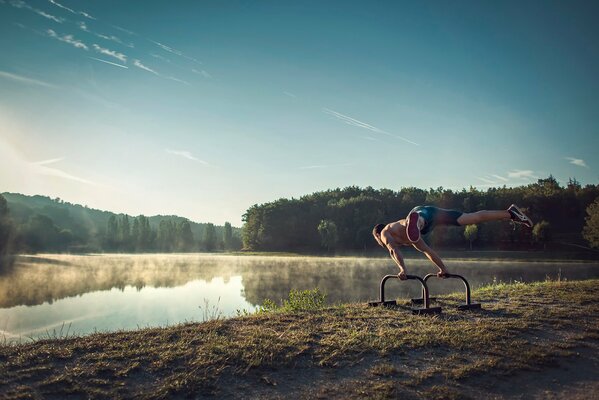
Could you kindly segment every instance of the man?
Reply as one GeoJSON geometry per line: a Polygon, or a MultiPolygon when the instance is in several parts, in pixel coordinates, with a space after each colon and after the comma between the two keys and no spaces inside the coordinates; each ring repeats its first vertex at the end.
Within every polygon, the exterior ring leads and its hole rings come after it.
{"type": "Polygon", "coordinates": [[[480,211],[472,213],[464,213],[454,210],[448,210],[431,206],[417,206],[408,214],[407,218],[387,224],[379,224],[375,226],[372,232],[375,239],[381,246],[388,249],[391,257],[396,263],[400,270],[398,277],[402,280],[407,280],[404,261],[400,251],[400,246],[406,246],[411,245],[423,254],[439,268],[438,277],[445,277],[449,272],[440,258],[422,239],[422,235],[427,234],[437,225],[449,225],[462,226],[490,221],[511,220],[532,228],[533,222],[517,206],[512,204],[507,210],[480,211]]]}

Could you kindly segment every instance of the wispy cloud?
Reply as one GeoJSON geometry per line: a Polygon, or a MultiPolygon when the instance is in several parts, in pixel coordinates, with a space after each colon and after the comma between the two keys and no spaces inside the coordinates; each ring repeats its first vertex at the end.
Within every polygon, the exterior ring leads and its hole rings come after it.
{"type": "Polygon", "coordinates": [[[498,180],[506,182],[510,180],[509,179],[498,175],[493,174],[493,175],[490,176],[497,179],[498,179],[498,180]]]}
{"type": "Polygon", "coordinates": [[[570,161],[570,164],[576,165],[582,167],[589,168],[585,161],[583,159],[579,159],[572,157],[566,157],[564,158],[570,161]]]}
{"type": "Polygon", "coordinates": [[[195,161],[208,166],[208,162],[205,161],[197,158],[192,155],[189,151],[179,150],[165,149],[166,152],[177,156],[185,158],[189,160],[195,161]]]}
{"type": "Polygon", "coordinates": [[[57,34],[54,30],[48,28],[47,32],[48,36],[54,38],[58,40],[72,45],[77,48],[82,48],[80,49],[88,50],[88,46],[87,45],[70,34],[62,35],[57,34]]]}
{"type": "Polygon", "coordinates": [[[477,185],[475,186],[490,187],[501,187],[505,185],[521,185],[523,182],[523,180],[529,180],[538,179],[533,170],[514,170],[507,173],[508,178],[497,174],[491,174],[482,176],[478,176],[477,179],[485,183],[481,185],[477,185]]]}
{"type": "Polygon", "coordinates": [[[514,179],[538,179],[538,176],[535,176],[534,171],[530,170],[514,170],[509,172],[508,173],[508,177],[514,179]]]}
{"type": "MultiPolygon", "coordinates": [[[[168,63],[172,63],[170,62],[172,61],[167,58],[157,54],[153,53],[149,53],[152,57],[156,58],[168,63]]],[[[196,72],[193,70],[192,70],[192,71],[196,72]]]]}
{"type": "Polygon", "coordinates": [[[491,184],[496,184],[497,182],[484,177],[478,177],[476,178],[486,183],[491,184]]]}
{"type": "Polygon", "coordinates": [[[411,144],[419,146],[419,144],[412,141],[406,138],[396,135],[390,133],[386,131],[358,120],[349,116],[342,114],[336,111],[325,108],[322,109],[323,112],[332,116],[349,125],[358,127],[372,131],[381,134],[399,139],[411,144]]]}
{"type": "Polygon", "coordinates": [[[134,32],[121,27],[120,26],[112,25],[112,27],[118,30],[126,33],[133,36],[138,36],[138,34],[134,32]]]}
{"type": "Polygon", "coordinates": [[[166,76],[165,79],[166,79],[181,83],[185,85],[190,85],[189,82],[170,76],[166,76]]]}
{"type": "Polygon", "coordinates": [[[84,17],[92,20],[96,20],[96,18],[87,13],[83,11],[77,11],[61,4],[54,0],[48,0],[50,3],[75,15],[80,15],[84,16],[84,17]]]}
{"type": "Polygon", "coordinates": [[[133,65],[148,72],[152,73],[156,75],[160,75],[159,73],[149,67],[145,66],[140,60],[135,59],[133,63],[133,65]]]}
{"type": "Polygon", "coordinates": [[[294,94],[290,92],[284,91],[283,94],[289,97],[293,98],[297,98],[298,97],[294,94]]]}
{"type": "Polygon", "coordinates": [[[195,58],[187,55],[183,53],[183,52],[172,47],[166,45],[162,43],[149,39],[148,40],[156,45],[162,49],[168,52],[176,55],[191,61],[200,65],[203,65],[203,63],[195,58]]]}
{"type": "Polygon", "coordinates": [[[93,48],[94,48],[96,52],[115,58],[124,63],[126,63],[127,59],[127,55],[105,48],[104,48],[96,44],[93,44],[93,48]]]}
{"type": "Polygon", "coordinates": [[[182,56],[183,54],[182,52],[178,50],[168,46],[156,41],[150,40],[150,41],[158,46],[164,50],[173,54],[175,54],[179,56],[182,56]]]}
{"type": "Polygon", "coordinates": [[[88,58],[104,63],[118,67],[126,69],[128,69],[128,66],[111,62],[109,61],[93,57],[88,57],[88,58]]]}
{"type": "Polygon", "coordinates": [[[108,35],[97,33],[94,32],[94,35],[105,40],[111,41],[130,48],[134,48],[134,44],[132,43],[125,42],[118,37],[113,35],[108,35]]]}
{"type": "Polygon", "coordinates": [[[81,11],[78,13],[85,17],[92,20],[96,20],[96,18],[89,14],[85,12],[81,11]]]}
{"type": "Polygon", "coordinates": [[[45,160],[31,163],[32,168],[34,172],[43,175],[52,176],[74,181],[86,184],[93,185],[98,185],[94,182],[90,181],[90,180],[75,176],[60,169],[52,167],[47,167],[48,164],[54,164],[63,160],[65,158],[54,158],[56,159],[45,160]]]}
{"type": "Polygon", "coordinates": [[[33,7],[26,3],[25,1],[21,0],[11,0],[10,3],[13,7],[21,9],[26,9],[31,11],[43,17],[54,21],[58,23],[62,23],[64,20],[63,18],[57,17],[48,13],[44,11],[33,7]]]}
{"type": "Polygon", "coordinates": [[[90,32],[88,27],[87,26],[85,22],[81,21],[77,23],[77,24],[81,30],[88,32],[90,32]]]}
{"type": "Polygon", "coordinates": [[[192,68],[192,72],[202,75],[204,78],[211,79],[212,77],[213,76],[206,71],[202,69],[201,70],[193,69],[192,68]]]}
{"type": "Polygon", "coordinates": [[[2,78],[11,80],[23,83],[32,85],[36,85],[51,88],[56,88],[56,86],[52,84],[38,80],[19,75],[3,71],[0,71],[0,78],[2,78]]]}
{"type": "Polygon", "coordinates": [[[41,161],[35,162],[34,163],[34,164],[39,165],[45,165],[55,163],[64,160],[64,157],[59,157],[61,158],[55,158],[41,161]]]}

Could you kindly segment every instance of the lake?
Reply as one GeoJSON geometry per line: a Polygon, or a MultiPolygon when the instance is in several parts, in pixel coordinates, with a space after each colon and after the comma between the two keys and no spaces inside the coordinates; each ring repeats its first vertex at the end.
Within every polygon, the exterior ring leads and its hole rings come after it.
{"type": "MultiPolygon", "coordinates": [[[[216,317],[236,316],[238,310],[252,311],[267,298],[278,302],[287,296],[291,289],[312,289],[317,287],[327,294],[327,303],[362,302],[377,298],[380,279],[384,275],[397,273],[397,268],[389,258],[240,256],[209,254],[166,254],[112,255],[55,255],[21,256],[11,271],[0,275],[0,340],[12,341],[32,337],[44,337],[69,334],[86,334],[98,331],[112,331],[142,327],[170,325],[187,321],[201,321],[216,317]]],[[[447,260],[446,264],[451,272],[465,275],[473,289],[492,282],[531,281],[599,278],[599,262],[548,262],[447,260]]],[[[420,295],[420,286],[413,281],[399,283],[394,280],[387,285],[387,296],[405,298],[420,295]]],[[[430,285],[432,293],[447,293],[464,289],[457,280],[434,280],[430,285]]],[[[408,273],[422,275],[437,269],[426,259],[407,259],[408,273]]]]}

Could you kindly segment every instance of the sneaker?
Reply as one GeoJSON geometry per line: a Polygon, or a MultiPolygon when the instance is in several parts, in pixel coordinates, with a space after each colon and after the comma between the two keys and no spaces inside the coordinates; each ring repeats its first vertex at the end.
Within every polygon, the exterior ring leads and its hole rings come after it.
{"type": "Polygon", "coordinates": [[[418,223],[419,215],[417,212],[410,212],[406,220],[407,224],[406,230],[407,236],[410,242],[414,243],[418,241],[420,237],[420,231],[418,227],[418,223]]]}
{"type": "Polygon", "coordinates": [[[530,228],[534,227],[533,226],[533,223],[531,219],[522,212],[516,205],[512,204],[507,210],[510,214],[513,221],[517,223],[520,223],[530,228]]]}

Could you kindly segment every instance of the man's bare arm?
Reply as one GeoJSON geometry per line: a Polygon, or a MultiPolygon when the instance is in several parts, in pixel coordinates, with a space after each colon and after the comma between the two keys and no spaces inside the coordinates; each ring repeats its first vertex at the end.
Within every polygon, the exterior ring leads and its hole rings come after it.
{"type": "Polygon", "coordinates": [[[386,238],[386,246],[389,251],[390,256],[395,262],[398,266],[400,271],[398,275],[401,280],[407,279],[406,274],[405,267],[405,263],[400,251],[399,250],[400,246],[395,244],[392,238],[386,238]]]}
{"type": "Polygon", "coordinates": [[[448,274],[449,272],[440,258],[435,251],[432,250],[425,242],[421,237],[416,243],[413,243],[413,247],[419,251],[425,254],[426,257],[438,267],[440,271],[438,275],[441,276],[448,274]]]}

